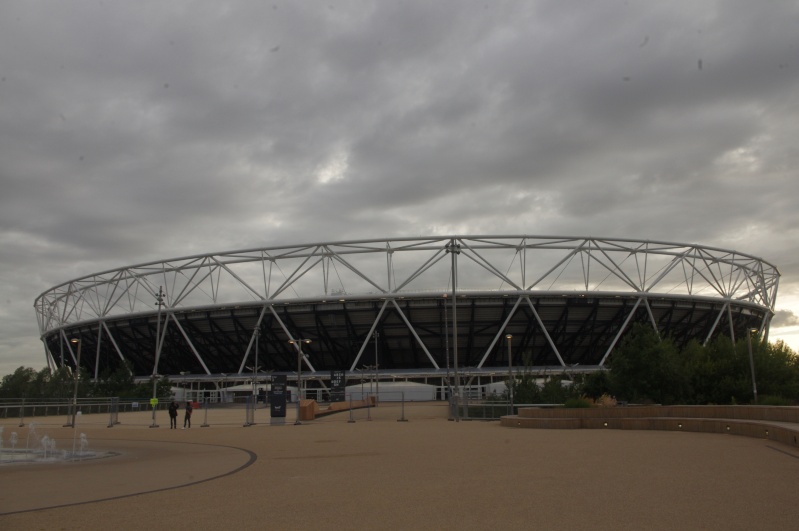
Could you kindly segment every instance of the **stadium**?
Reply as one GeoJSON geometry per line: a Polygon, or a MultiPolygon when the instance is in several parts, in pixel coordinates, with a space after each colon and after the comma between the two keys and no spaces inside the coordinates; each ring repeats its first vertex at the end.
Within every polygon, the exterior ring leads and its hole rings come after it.
{"type": "Polygon", "coordinates": [[[310,388],[325,389],[332,370],[342,371],[351,382],[367,374],[380,380],[424,383],[442,388],[455,375],[472,386],[504,381],[510,369],[570,374],[602,369],[634,323],[644,323],[682,347],[692,340],[706,342],[723,333],[735,340],[755,328],[767,339],[779,282],[778,268],[759,258],[732,250],[682,243],[609,238],[504,235],[496,236],[444,236],[329,242],[260,248],[196,255],[123,267],[74,279],[45,291],[34,302],[48,367],[81,365],[94,379],[128,362],[139,379],[165,374],[172,381],[190,380],[206,386],[225,386],[285,373],[289,381],[310,380],[310,388]]]}

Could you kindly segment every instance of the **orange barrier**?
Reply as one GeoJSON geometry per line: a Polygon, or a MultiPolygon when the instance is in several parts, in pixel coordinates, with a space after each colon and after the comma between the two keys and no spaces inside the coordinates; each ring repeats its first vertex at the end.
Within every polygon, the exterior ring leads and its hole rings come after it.
{"type": "Polygon", "coordinates": [[[300,404],[300,420],[314,420],[316,417],[352,409],[359,409],[367,407],[376,407],[376,396],[369,396],[364,400],[335,402],[330,403],[326,408],[322,409],[315,400],[302,400],[300,404]],[[311,405],[305,403],[313,403],[311,405]]]}

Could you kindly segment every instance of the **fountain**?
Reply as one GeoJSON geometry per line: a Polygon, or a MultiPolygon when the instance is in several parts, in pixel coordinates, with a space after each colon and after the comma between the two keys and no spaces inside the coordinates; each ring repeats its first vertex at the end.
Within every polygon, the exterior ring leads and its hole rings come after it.
{"type": "Polygon", "coordinates": [[[80,433],[78,442],[77,433],[73,434],[73,448],[72,452],[65,450],[57,451],[57,440],[46,434],[40,437],[37,433],[35,424],[29,423],[27,432],[25,448],[17,448],[19,440],[19,434],[15,431],[11,433],[8,439],[8,445],[3,444],[4,427],[0,425],[0,466],[11,464],[22,464],[49,463],[65,461],[80,461],[116,455],[112,452],[96,452],[89,449],[89,441],[86,433],[80,433]]]}

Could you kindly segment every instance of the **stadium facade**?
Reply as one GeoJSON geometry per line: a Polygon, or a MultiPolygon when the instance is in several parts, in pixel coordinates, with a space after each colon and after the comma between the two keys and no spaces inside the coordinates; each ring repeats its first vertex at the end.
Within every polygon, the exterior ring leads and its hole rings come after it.
{"type": "Polygon", "coordinates": [[[504,235],[496,236],[444,236],[314,243],[204,254],[123,267],[71,280],[43,292],[34,303],[48,366],[75,366],[78,359],[72,338],[81,340],[81,364],[94,378],[128,361],[139,378],[157,374],[219,382],[248,378],[257,361],[259,374],[285,374],[295,380],[299,362],[303,374],[323,385],[331,370],[344,370],[349,377],[375,369],[381,379],[442,380],[453,371],[470,378],[503,378],[511,367],[542,371],[592,371],[607,365],[615,349],[634,323],[645,323],[683,347],[691,340],[706,342],[721,334],[740,339],[753,327],[766,336],[775,306],[779,277],[778,268],[759,258],[732,250],[672,242],[582,237],[504,235]]]}

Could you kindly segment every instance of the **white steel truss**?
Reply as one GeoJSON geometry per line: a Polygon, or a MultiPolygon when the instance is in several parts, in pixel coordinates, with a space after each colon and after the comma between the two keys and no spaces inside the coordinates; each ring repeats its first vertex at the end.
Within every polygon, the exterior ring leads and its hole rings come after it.
{"type": "MultiPolygon", "coordinates": [[[[761,329],[766,331],[774,310],[780,274],[775,266],[759,258],[736,251],[682,243],[623,239],[518,235],[493,236],[444,236],[332,242],[259,248],[184,257],[119,268],[74,279],[47,290],[36,299],[35,306],[41,338],[83,323],[100,322],[120,359],[125,357],[105,322],[124,316],[157,314],[153,304],[163,287],[163,324],[176,326],[191,346],[191,337],[175,317],[175,313],[200,308],[223,308],[256,305],[261,307],[258,324],[268,312],[276,318],[288,336],[292,335],[272,306],[280,304],[383,300],[381,309],[349,370],[353,370],[385,308],[392,306],[408,327],[435,370],[440,367],[396,301],[406,298],[425,298],[447,293],[451,284],[457,286],[457,293],[478,293],[517,298],[503,329],[520,306],[528,307],[561,365],[566,365],[529,297],[602,295],[635,298],[635,304],[602,360],[602,364],[641,303],[657,330],[648,300],[654,297],[722,301],[728,313],[732,303],[765,311],[761,329]],[[451,266],[447,251],[450,245],[459,247],[456,267],[451,266]]],[[[480,362],[480,366],[502,337],[500,329],[480,362]]],[[[241,373],[253,342],[251,337],[238,367],[241,373]]],[[[194,354],[208,373],[200,353],[192,347],[194,354]]],[[[722,310],[713,325],[713,331],[724,317],[722,310]]]]}

